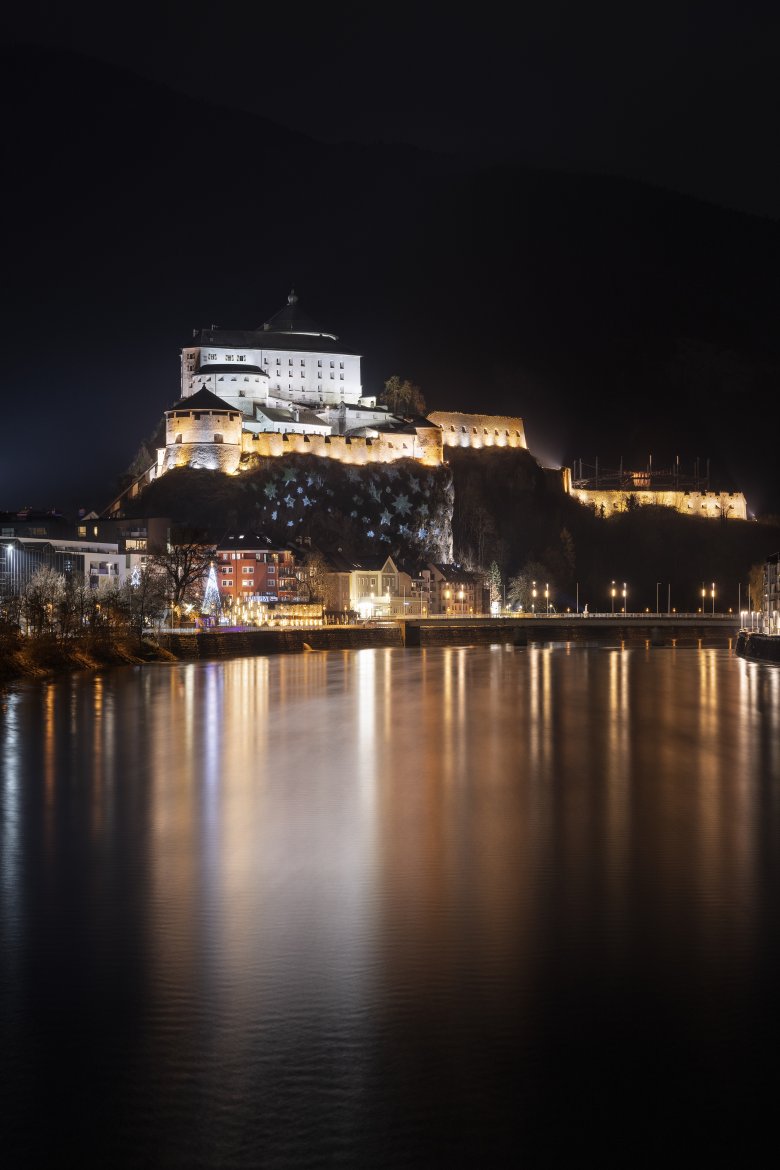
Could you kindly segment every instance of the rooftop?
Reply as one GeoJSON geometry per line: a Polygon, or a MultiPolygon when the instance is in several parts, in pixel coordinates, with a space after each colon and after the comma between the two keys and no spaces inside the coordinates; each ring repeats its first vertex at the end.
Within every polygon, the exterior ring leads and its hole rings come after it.
{"type": "Polygon", "coordinates": [[[299,305],[299,300],[293,289],[287,297],[287,305],[273,315],[263,326],[263,330],[267,332],[302,334],[327,337],[335,341],[337,336],[323,329],[304,314],[299,305]]]}
{"type": "Polygon", "coordinates": [[[166,413],[177,410],[194,410],[215,411],[237,413],[236,408],[230,405],[207,389],[203,388],[193,395],[179,399],[172,405],[166,413]]]}

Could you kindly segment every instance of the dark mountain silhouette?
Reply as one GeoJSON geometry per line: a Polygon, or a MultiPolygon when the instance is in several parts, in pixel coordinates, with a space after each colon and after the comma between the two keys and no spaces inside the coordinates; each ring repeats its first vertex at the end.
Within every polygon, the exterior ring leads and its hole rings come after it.
{"type": "Polygon", "coordinates": [[[742,487],[754,508],[780,508],[768,414],[779,368],[780,232],[779,224],[627,181],[480,164],[399,146],[326,145],[245,113],[205,104],[119,70],[72,54],[17,49],[0,54],[6,160],[3,300],[5,433],[0,489],[4,505],[106,503],[116,476],[178,391],[178,348],[202,325],[254,327],[279,308],[293,284],[306,311],[364,355],[363,382],[369,392],[395,372],[421,384],[430,407],[488,410],[523,415],[531,448],[544,460],[600,459],[639,463],[710,456],[717,485],[742,487]]]}

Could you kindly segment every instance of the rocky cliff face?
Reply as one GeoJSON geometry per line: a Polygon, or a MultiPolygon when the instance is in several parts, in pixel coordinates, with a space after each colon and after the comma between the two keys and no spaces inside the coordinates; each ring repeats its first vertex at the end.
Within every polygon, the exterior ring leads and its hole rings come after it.
{"type": "Polygon", "coordinates": [[[131,506],[137,514],[170,516],[175,522],[213,529],[215,536],[227,529],[263,532],[280,545],[310,538],[313,544],[355,557],[386,553],[404,558],[449,561],[452,557],[453,484],[449,466],[427,468],[412,460],[400,460],[395,463],[356,467],[306,456],[293,456],[261,460],[256,470],[235,477],[185,468],[173,470],[153,484],[131,506]]]}

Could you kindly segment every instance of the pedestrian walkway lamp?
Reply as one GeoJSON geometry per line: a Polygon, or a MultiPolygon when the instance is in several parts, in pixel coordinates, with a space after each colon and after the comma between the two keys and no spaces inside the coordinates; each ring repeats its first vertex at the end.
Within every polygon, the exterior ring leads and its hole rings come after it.
{"type": "Polygon", "coordinates": [[[702,584],[701,591],[702,604],[700,613],[701,612],[702,616],[704,615],[705,609],[706,590],[703,582],[702,584]]]}
{"type": "Polygon", "coordinates": [[[536,598],[537,596],[536,583],[534,580],[532,583],[532,615],[535,611],[536,598]]]}
{"type": "Polygon", "coordinates": [[[712,615],[715,616],[715,595],[716,591],[714,581],[711,585],[712,610],[712,615]]]}
{"type": "Polygon", "coordinates": [[[625,581],[623,584],[622,596],[623,598],[623,610],[624,616],[627,612],[627,587],[625,581]]]}
{"type": "Polygon", "coordinates": [[[613,579],[612,584],[611,592],[612,606],[612,616],[614,616],[614,608],[616,591],[615,586],[615,582],[613,579]]]}
{"type": "Polygon", "coordinates": [[[546,605],[547,615],[549,616],[550,609],[549,600],[549,585],[547,582],[545,585],[545,591],[546,605]]]}

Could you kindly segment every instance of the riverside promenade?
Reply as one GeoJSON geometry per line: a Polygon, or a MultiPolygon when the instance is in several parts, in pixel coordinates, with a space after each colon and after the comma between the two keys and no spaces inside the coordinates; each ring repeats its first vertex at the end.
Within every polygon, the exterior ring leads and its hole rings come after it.
{"type": "Polygon", "coordinates": [[[537,644],[578,644],[730,647],[736,639],[740,625],[738,615],[665,614],[589,615],[564,614],[544,615],[513,614],[502,616],[401,618],[381,622],[302,628],[257,628],[167,632],[160,635],[159,643],[179,659],[213,659],[282,653],[386,647],[419,647],[449,645],[506,644],[521,646],[537,644]]]}

